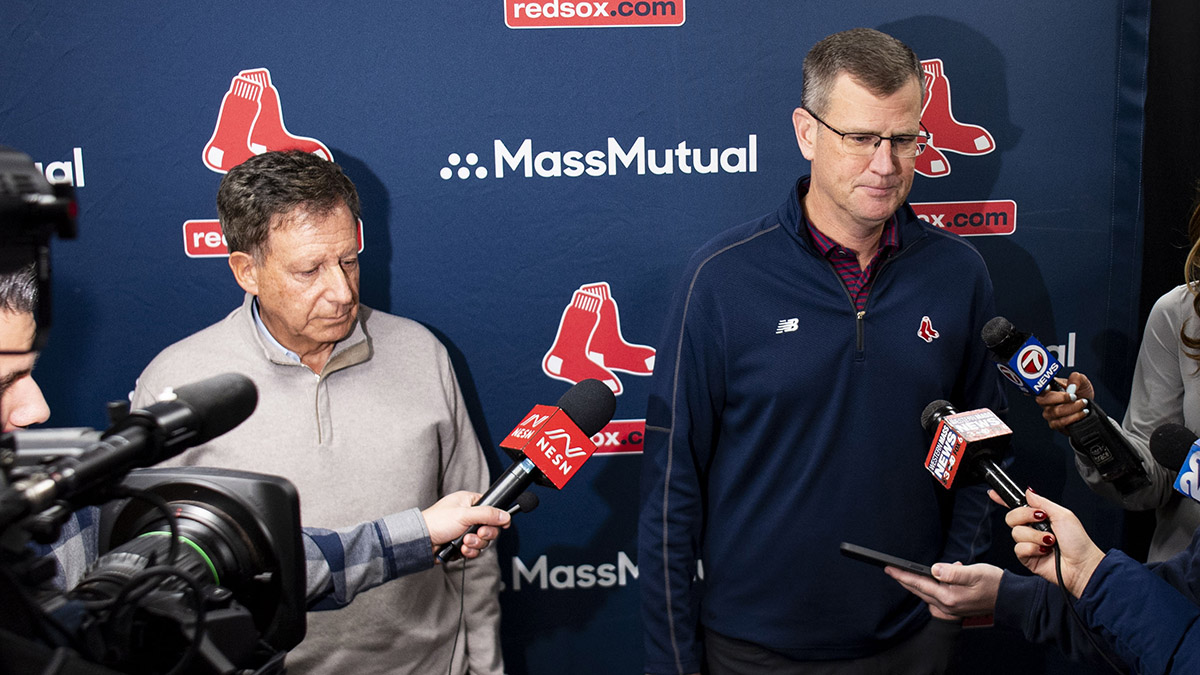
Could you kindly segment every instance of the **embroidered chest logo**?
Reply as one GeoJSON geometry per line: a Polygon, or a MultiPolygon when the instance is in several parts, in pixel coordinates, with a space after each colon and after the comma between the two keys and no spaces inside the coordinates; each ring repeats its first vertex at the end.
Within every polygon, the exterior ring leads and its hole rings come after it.
{"type": "Polygon", "coordinates": [[[916,335],[929,344],[935,339],[940,337],[940,333],[933,328],[931,320],[928,316],[923,316],[920,325],[916,335]]]}
{"type": "Polygon", "coordinates": [[[779,321],[775,334],[781,334],[787,332],[793,332],[798,330],[798,318],[791,318],[779,321]]]}

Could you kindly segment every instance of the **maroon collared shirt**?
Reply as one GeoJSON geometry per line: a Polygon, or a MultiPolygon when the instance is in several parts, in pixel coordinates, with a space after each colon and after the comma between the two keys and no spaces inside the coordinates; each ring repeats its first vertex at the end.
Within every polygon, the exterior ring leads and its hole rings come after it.
{"type": "Polygon", "coordinates": [[[819,251],[834,267],[854,301],[857,311],[863,311],[874,279],[882,262],[900,247],[899,229],[896,224],[896,219],[893,214],[886,222],[881,235],[879,248],[865,269],[860,268],[856,252],[842,246],[824,234],[805,216],[805,222],[813,242],[819,251]]]}

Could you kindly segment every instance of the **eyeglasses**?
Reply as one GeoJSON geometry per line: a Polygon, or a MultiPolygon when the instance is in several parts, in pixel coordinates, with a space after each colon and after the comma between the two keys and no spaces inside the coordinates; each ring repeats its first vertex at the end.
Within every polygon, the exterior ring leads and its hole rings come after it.
{"type": "Polygon", "coordinates": [[[920,134],[905,134],[888,137],[868,133],[852,132],[842,132],[828,124],[812,111],[804,108],[811,116],[831,131],[840,136],[843,149],[849,154],[861,156],[872,156],[883,141],[890,141],[891,147],[891,154],[899,158],[915,158],[923,152],[928,142],[929,136],[923,125],[920,125],[922,130],[920,134]]]}

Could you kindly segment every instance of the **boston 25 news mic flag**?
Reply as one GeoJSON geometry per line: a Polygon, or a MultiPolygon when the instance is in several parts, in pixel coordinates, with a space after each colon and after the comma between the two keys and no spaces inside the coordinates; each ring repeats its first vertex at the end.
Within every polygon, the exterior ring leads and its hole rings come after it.
{"type": "Polygon", "coordinates": [[[1200,501],[1200,440],[1194,432],[1181,424],[1169,423],[1160,426],[1152,433],[1149,443],[1150,451],[1157,462],[1166,469],[1178,472],[1173,485],[1176,491],[1193,500],[1200,501]]]}
{"type": "MultiPolygon", "coordinates": [[[[616,400],[611,389],[598,379],[584,379],[564,393],[555,406],[536,405],[525,418],[499,445],[515,461],[489,488],[476,504],[506,509],[534,482],[561,490],[597,449],[589,438],[606,426],[615,412],[616,400]]],[[[461,557],[461,547],[464,535],[438,550],[437,557],[443,564],[461,557]]],[[[477,525],[467,532],[477,531],[477,525]]]]}
{"type": "MultiPolygon", "coordinates": [[[[1053,379],[1063,366],[1032,334],[1019,331],[1004,317],[997,316],[986,323],[980,335],[996,361],[996,365],[1004,377],[1028,395],[1037,396],[1049,389],[1060,391],[1064,389],[1053,379]]],[[[1110,482],[1123,494],[1128,494],[1149,484],[1145,470],[1139,458],[1119,430],[1095,401],[1091,399],[1085,418],[1066,427],[1074,447],[1081,450],[1105,481],[1110,482]]]]}
{"type": "MultiPolygon", "coordinates": [[[[1010,509],[1026,505],[1024,493],[997,463],[1007,452],[1012,431],[992,410],[985,408],[960,413],[947,400],[937,400],[927,405],[921,416],[922,426],[933,435],[933,441],[926,459],[926,467],[943,486],[950,489],[959,470],[965,465],[971,478],[982,479],[996,492],[1010,509]]],[[[1048,523],[1040,522],[1033,525],[1037,530],[1050,531],[1048,523]]]]}

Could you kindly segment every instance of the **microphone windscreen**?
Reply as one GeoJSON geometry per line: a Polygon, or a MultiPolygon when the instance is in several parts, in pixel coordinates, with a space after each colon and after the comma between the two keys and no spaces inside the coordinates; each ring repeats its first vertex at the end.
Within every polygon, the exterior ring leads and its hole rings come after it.
{"type": "Polygon", "coordinates": [[[922,426],[928,433],[933,433],[941,419],[947,416],[952,415],[958,412],[949,401],[943,400],[935,400],[926,406],[922,413],[920,418],[922,426]]]}
{"type": "Polygon", "coordinates": [[[197,437],[191,442],[195,445],[202,444],[233,429],[252,414],[257,405],[257,389],[251,379],[238,373],[225,373],[174,389],[175,400],[187,406],[195,415],[197,422],[197,437]]]}
{"type": "Polygon", "coordinates": [[[615,396],[609,387],[597,379],[585,379],[575,385],[561,396],[556,405],[565,412],[576,425],[589,437],[594,435],[606,426],[615,412],[616,403],[615,396]]]}
{"type": "Polygon", "coordinates": [[[986,347],[998,357],[1004,360],[1009,360],[1029,336],[1018,331],[1005,317],[997,316],[987,322],[981,331],[981,337],[986,347]]]}
{"type": "Polygon", "coordinates": [[[516,505],[521,513],[529,513],[538,507],[539,503],[539,499],[537,495],[531,492],[527,491],[519,494],[516,500],[516,505]]]}
{"type": "Polygon", "coordinates": [[[1172,471],[1180,471],[1193,443],[1198,439],[1197,435],[1185,426],[1174,423],[1167,423],[1156,428],[1149,439],[1149,448],[1156,461],[1162,466],[1172,471]]]}

